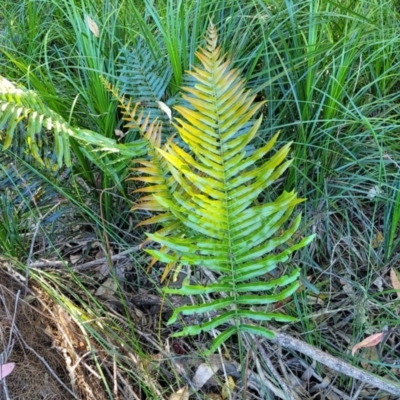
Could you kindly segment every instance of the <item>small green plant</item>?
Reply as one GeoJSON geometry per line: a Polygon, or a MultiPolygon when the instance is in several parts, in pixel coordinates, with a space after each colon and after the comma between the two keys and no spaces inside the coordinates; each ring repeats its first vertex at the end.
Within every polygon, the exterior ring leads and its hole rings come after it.
{"type": "Polygon", "coordinates": [[[192,267],[194,276],[197,269],[207,269],[215,278],[215,282],[208,285],[192,284],[188,277],[180,289],[165,288],[167,294],[204,296],[219,293],[216,299],[206,303],[176,308],[168,323],[175,323],[179,315],[207,314],[209,320],[203,324],[187,326],[173,336],[193,335],[219,328],[225,324],[233,324],[216,337],[209,352],[214,351],[233,334],[245,331],[271,337],[273,332],[255,323],[274,319],[283,322],[294,321],[293,317],[279,313],[259,311],[259,307],[283,300],[295,292],[298,287],[299,268],[276,279],[267,280],[266,275],[275,269],[278,263],[286,262],[292,252],[307,245],[314,237],[310,236],[295,243],[291,239],[300,225],[301,215],[297,216],[289,227],[285,226],[296,205],[304,201],[293,192],[284,192],[274,201],[257,206],[258,196],[277,180],[290,165],[292,161],[284,161],[290,149],[290,143],[283,146],[265,161],[265,156],[274,149],[278,133],[263,147],[256,149],[251,144],[261,124],[262,116],[254,121],[253,116],[261,109],[263,102],[254,102],[255,96],[246,91],[239,73],[220,53],[215,26],[211,25],[207,31],[206,46],[196,54],[204,68],[195,68],[190,73],[194,86],[184,87],[183,104],[173,107],[182,116],[173,123],[186,148],[169,139],[162,149],[156,145],[157,140],[149,140],[151,160],[136,160],[145,167],[136,170],[149,176],[136,178],[153,185],[141,190],[147,192],[135,208],[163,212],[146,223],[163,223],[163,228],[147,237],[162,246],[159,250],[151,249],[145,250],[156,259],[169,264],[192,267]]]}

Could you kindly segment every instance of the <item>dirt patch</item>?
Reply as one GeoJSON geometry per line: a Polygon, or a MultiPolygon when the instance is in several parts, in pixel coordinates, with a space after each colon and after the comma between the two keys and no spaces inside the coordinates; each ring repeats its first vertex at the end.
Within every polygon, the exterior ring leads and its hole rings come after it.
{"type": "Polygon", "coordinates": [[[0,399],[20,400],[81,399],[100,399],[107,398],[104,394],[100,384],[91,381],[91,387],[86,383],[90,380],[80,363],[75,346],[80,346],[67,338],[68,334],[62,329],[62,323],[59,309],[46,294],[31,285],[28,294],[24,296],[25,286],[19,279],[15,272],[11,273],[7,261],[0,261],[0,363],[14,362],[16,366],[13,372],[0,385],[0,399]]]}

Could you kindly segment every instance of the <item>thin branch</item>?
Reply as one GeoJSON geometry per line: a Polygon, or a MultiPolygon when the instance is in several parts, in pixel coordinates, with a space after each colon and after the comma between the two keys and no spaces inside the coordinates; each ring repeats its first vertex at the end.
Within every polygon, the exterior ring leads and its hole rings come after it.
{"type": "Polygon", "coordinates": [[[388,379],[376,375],[357,367],[353,366],[341,359],[331,355],[304,342],[289,335],[275,331],[274,330],[275,336],[271,341],[276,343],[287,349],[295,350],[319,362],[336,371],[345,375],[369,384],[394,395],[400,396],[400,385],[388,379]]]}
{"type": "MultiPolygon", "coordinates": [[[[106,257],[88,262],[80,265],[74,266],[69,266],[72,270],[77,271],[83,271],[88,269],[94,266],[97,266],[109,261],[110,260],[115,261],[123,258],[127,255],[134,252],[139,250],[139,246],[134,246],[116,255],[110,257],[106,257]]],[[[58,268],[68,266],[68,264],[64,261],[56,261],[47,260],[43,261],[39,261],[31,263],[30,266],[32,268],[44,268],[49,267],[58,268]]]]}
{"type": "MultiPolygon", "coordinates": [[[[270,360],[270,358],[266,353],[264,349],[260,344],[256,337],[253,335],[251,335],[256,345],[257,349],[260,353],[262,357],[268,368],[272,374],[277,380],[279,384],[286,396],[284,398],[288,400],[295,400],[295,394],[291,391],[279,374],[270,360]]],[[[296,396],[297,400],[299,396],[296,396]]]]}
{"type": "Polygon", "coordinates": [[[126,255],[134,252],[139,250],[141,248],[138,246],[134,246],[129,249],[122,252],[116,255],[110,257],[106,257],[96,260],[80,265],[73,267],[72,266],[72,270],[77,271],[83,271],[95,266],[102,264],[109,261],[110,260],[114,261],[120,259],[125,258],[126,255]]]}
{"type": "MultiPolygon", "coordinates": [[[[263,379],[261,380],[262,381],[257,383],[257,388],[255,388],[259,391],[261,387],[265,387],[271,391],[275,396],[283,400],[287,400],[287,397],[283,390],[280,389],[273,384],[265,374],[260,362],[259,358],[256,356],[254,357],[256,366],[258,371],[258,376],[263,379]]],[[[289,398],[292,399],[292,397],[289,398]]],[[[253,376],[254,378],[254,373],[253,376]]],[[[249,384],[250,386],[250,381],[249,384]]]]}

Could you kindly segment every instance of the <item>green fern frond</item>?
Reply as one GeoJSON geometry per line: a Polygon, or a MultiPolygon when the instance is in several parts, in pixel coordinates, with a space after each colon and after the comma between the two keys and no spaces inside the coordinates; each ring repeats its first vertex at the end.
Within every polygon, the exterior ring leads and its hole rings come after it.
{"type": "Polygon", "coordinates": [[[119,79],[122,84],[121,91],[124,95],[128,95],[148,113],[152,122],[157,119],[166,125],[165,128],[171,134],[168,117],[160,108],[158,103],[164,96],[172,75],[172,68],[168,62],[168,58],[160,56],[156,61],[154,56],[145,45],[144,41],[138,40],[134,48],[130,50],[126,49],[123,50],[119,60],[119,79]]]}
{"type": "Polygon", "coordinates": [[[284,146],[272,155],[268,155],[275,145],[278,135],[274,136],[266,145],[256,150],[250,145],[261,124],[262,116],[254,121],[254,117],[260,110],[264,102],[254,103],[255,97],[245,90],[244,81],[237,70],[233,69],[229,60],[225,60],[217,43],[217,33],[215,27],[211,25],[207,33],[205,48],[196,53],[203,66],[189,72],[196,82],[195,87],[185,87],[183,98],[190,106],[175,106],[182,118],[176,118],[174,126],[189,149],[190,153],[171,142],[167,148],[157,150],[167,163],[168,169],[178,188],[173,193],[157,192],[153,195],[159,206],[169,211],[185,228],[185,233],[163,235],[159,233],[148,234],[149,238],[162,246],[162,250],[146,250],[160,261],[207,269],[216,275],[217,283],[202,287],[185,282],[180,289],[165,289],[167,293],[183,295],[204,295],[211,292],[221,293],[223,297],[206,304],[178,307],[168,323],[174,323],[179,314],[188,315],[214,313],[205,324],[186,327],[175,335],[192,335],[218,328],[227,323],[234,324],[214,340],[211,352],[233,334],[245,331],[271,337],[271,331],[258,323],[270,320],[283,321],[293,321],[292,317],[281,314],[256,311],[252,308],[279,301],[291,295],[298,287],[299,268],[291,274],[269,282],[262,277],[276,268],[278,264],[287,261],[294,251],[308,244],[314,237],[307,237],[295,244],[288,244],[299,226],[301,217],[297,216],[289,227],[286,226],[296,205],[302,202],[294,192],[284,192],[273,202],[255,206],[258,196],[277,180],[290,165],[292,161],[284,161],[290,150],[290,143],[284,146]],[[249,291],[263,294],[249,295],[249,291]],[[165,248],[173,251],[167,254],[165,248]]]}
{"type": "Polygon", "coordinates": [[[3,145],[3,150],[11,148],[19,155],[22,148],[31,154],[37,162],[48,167],[52,165],[63,166],[61,165],[71,166],[71,159],[69,138],[73,137],[82,147],[84,152],[95,162],[103,165],[105,170],[109,169],[109,160],[103,164],[102,159],[110,154],[120,154],[120,160],[117,156],[113,161],[115,163],[120,162],[122,157],[126,159],[142,155],[145,150],[145,143],[141,141],[124,144],[118,144],[113,140],[90,130],[73,127],[65,121],[62,117],[46,106],[38,94],[21,86],[17,86],[0,75],[0,141],[3,145]],[[15,135],[18,126],[21,130],[15,135]]]}
{"type": "Polygon", "coordinates": [[[65,122],[55,113],[51,110],[47,108],[36,93],[22,87],[18,87],[3,77],[0,77],[0,132],[5,133],[5,138],[2,134],[1,140],[3,141],[3,150],[8,149],[16,141],[20,141],[20,138],[14,138],[17,125],[24,120],[26,121],[26,137],[24,141],[24,145],[39,163],[44,164],[44,159],[49,157],[40,151],[40,144],[38,136],[42,129],[49,130],[54,130],[54,140],[57,163],[60,167],[64,162],[67,166],[71,165],[71,160],[69,148],[69,128],[65,122]]]}

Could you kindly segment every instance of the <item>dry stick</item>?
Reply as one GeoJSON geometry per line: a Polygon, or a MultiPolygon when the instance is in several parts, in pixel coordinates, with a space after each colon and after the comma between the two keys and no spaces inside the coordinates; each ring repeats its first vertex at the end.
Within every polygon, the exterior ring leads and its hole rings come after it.
{"type": "Polygon", "coordinates": [[[122,374],[118,371],[117,372],[118,378],[121,380],[124,385],[125,390],[129,392],[129,393],[132,397],[135,400],[140,400],[140,399],[132,389],[131,386],[131,384],[127,384],[129,383],[123,378],[122,374]]]}
{"type": "Polygon", "coordinates": [[[283,391],[287,396],[286,398],[289,400],[295,400],[295,395],[290,391],[288,387],[277,371],[274,366],[270,360],[270,358],[266,353],[264,349],[260,344],[258,340],[256,339],[254,335],[251,335],[251,336],[255,343],[258,351],[259,351],[263,358],[263,360],[266,364],[275,378],[276,378],[283,391]]]}
{"type": "MultiPolygon", "coordinates": [[[[278,363],[282,372],[284,378],[286,382],[290,382],[290,378],[289,378],[287,370],[285,365],[284,365],[282,353],[282,347],[280,346],[279,345],[277,350],[278,356],[278,363]]],[[[261,346],[261,344],[259,343],[257,344],[261,346]]]]}
{"type": "Polygon", "coordinates": [[[118,399],[118,389],[117,372],[117,367],[115,357],[115,353],[113,356],[113,384],[114,382],[113,390],[114,398],[117,399],[118,399]]]}
{"type": "MultiPolygon", "coordinates": [[[[70,267],[73,271],[82,271],[101,264],[108,261],[110,259],[113,261],[124,258],[127,255],[131,253],[139,250],[139,246],[135,246],[116,255],[110,257],[106,257],[89,262],[81,265],[70,267]]],[[[62,267],[68,264],[64,261],[38,261],[30,264],[30,268],[58,267],[62,267]]]]}
{"type": "Polygon", "coordinates": [[[139,250],[141,246],[135,246],[118,254],[110,257],[106,257],[83,264],[78,266],[73,267],[71,268],[75,271],[83,271],[97,265],[101,264],[110,260],[114,261],[125,257],[126,255],[139,250]]]}
{"type": "Polygon", "coordinates": [[[373,374],[354,366],[353,366],[341,359],[333,356],[318,349],[302,341],[280,332],[274,330],[275,336],[271,341],[276,343],[287,349],[295,350],[317,361],[338,372],[374,386],[389,393],[400,396],[400,385],[390,380],[373,374]]]}
{"type": "Polygon", "coordinates": [[[355,393],[351,398],[350,400],[355,400],[359,399],[360,394],[363,389],[364,389],[365,383],[362,383],[358,388],[355,393]]]}
{"type": "MultiPolygon", "coordinates": [[[[281,399],[284,400],[287,398],[283,390],[280,389],[273,384],[265,374],[261,365],[259,358],[256,356],[254,357],[256,366],[258,371],[258,376],[261,378],[259,379],[263,378],[262,382],[262,386],[263,386],[270,390],[276,397],[281,399]]],[[[257,387],[254,388],[258,391],[260,391],[261,382],[257,382],[257,387]]],[[[248,385],[251,385],[251,382],[249,380],[248,385]]]]}
{"type": "MultiPolygon", "coordinates": [[[[279,388],[272,383],[265,375],[258,357],[254,352],[250,352],[254,354],[253,358],[254,358],[258,371],[258,374],[260,378],[263,376],[264,379],[258,384],[256,390],[260,391],[261,382],[268,389],[273,392],[275,396],[281,399],[286,400],[297,400],[289,390],[286,384],[285,384],[262,347],[254,334],[250,334],[245,336],[247,346],[251,347],[249,339],[254,343],[261,354],[263,360],[269,368],[272,375],[281,386],[281,388],[279,388]]],[[[247,388],[252,383],[248,380],[248,376],[249,375],[245,374],[244,387],[244,393],[246,393],[247,388]]],[[[249,350],[246,357],[246,370],[247,372],[248,357],[250,354],[249,350]]]]}
{"type": "MultiPolygon", "coordinates": [[[[12,350],[14,345],[14,340],[12,337],[14,327],[16,327],[17,310],[18,306],[19,298],[20,294],[20,290],[18,290],[15,296],[14,308],[13,317],[12,315],[11,327],[9,335],[9,340],[7,348],[12,350]]],[[[6,304],[4,301],[4,306],[6,306],[6,304]]],[[[6,361],[4,360],[3,360],[1,361],[6,361]]]]}

